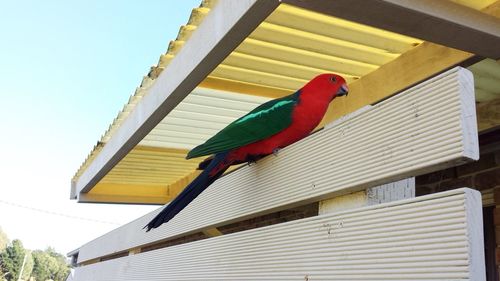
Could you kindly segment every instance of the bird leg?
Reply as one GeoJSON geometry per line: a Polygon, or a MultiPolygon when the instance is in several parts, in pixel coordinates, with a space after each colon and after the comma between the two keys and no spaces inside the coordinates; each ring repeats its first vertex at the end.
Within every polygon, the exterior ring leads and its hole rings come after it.
{"type": "Polygon", "coordinates": [[[257,161],[263,157],[262,155],[248,155],[246,159],[245,159],[248,164],[248,166],[252,166],[257,163],[257,161]]]}
{"type": "Polygon", "coordinates": [[[277,148],[273,149],[273,150],[272,154],[276,157],[277,157],[279,152],[281,149],[282,148],[277,148]]]}

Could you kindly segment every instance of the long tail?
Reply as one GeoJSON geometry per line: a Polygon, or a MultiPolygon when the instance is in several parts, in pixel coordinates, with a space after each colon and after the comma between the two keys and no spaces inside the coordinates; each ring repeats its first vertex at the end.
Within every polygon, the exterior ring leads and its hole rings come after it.
{"type": "Polygon", "coordinates": [[[149,231],[154,228],[156,228],[172,219],[209,186],[223,174],[231,164],[226,161],[227,152],[215,154],[213,159],[208,164],[202,173],[187,186],[172,202],[165,206],[163,210],[150,222],[144,227],[149,231]]]}

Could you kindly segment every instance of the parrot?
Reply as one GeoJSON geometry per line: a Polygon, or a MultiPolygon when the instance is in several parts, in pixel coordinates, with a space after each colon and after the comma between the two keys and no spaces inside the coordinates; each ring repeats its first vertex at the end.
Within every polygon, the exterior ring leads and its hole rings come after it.
{"type": "Polygon", "coordinates": [[[247,163],[253,163],[265,156],[272,154],[276,155],[279,150],[308,136],[318,125],[326,113],[330,102],[339,96],[347,96],[348,88],[345,80],[342,76],[331,73],[325,73],[316,76],[293,94],[265,102],[248,113],[228,125],[204,143],[194,148],[188,152],[186,159],[210,155],[212,156],[201,162],[198,169],[203,170],[173,201],[168,204],[144,227],[149,231],[171,220],[218,178],[232,165],[247,163]]]}

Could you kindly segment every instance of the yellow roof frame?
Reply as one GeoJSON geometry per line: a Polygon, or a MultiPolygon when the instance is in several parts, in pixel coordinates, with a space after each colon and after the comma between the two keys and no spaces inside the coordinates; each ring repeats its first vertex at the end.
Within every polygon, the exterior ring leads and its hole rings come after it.
{"type": "MultiPolygon", "coordinates": [[[[332,105],[324,122],[330,121],[365,105],[374,103],[450,67],[480,56],[500,59],[500,49],[494,47],[500,46],[500,0],[481,12],[450,1],[406,1],[386,0],[369,2],[372,8],[362,10],[379,11],[375,14],[367,14],[357,8],[356,1],[339,1],[315,0],[309,1],[287,0],[247,0],[243,1],[219,1],[215,4],[205,0],[199,8],[195,9],[188,25],[180,30],[179,39],[170,44],[168,53],[162,57],[158,66],[153,68],[125,109],[126,115],[111,128],[94,150],[72,181],[71,198],[84,202],[107,202],[161,204],[175,196],[195,174],[181,177],[171,189],[163,190],[151,187],[151,193],[110,196],[105,192],[88,194],[104,177],[132,151],[141,148],[137,146],[194,88],[201,87],[253,94],[269,97],[274,97],[289,93],[294,84],[289,87],[263,87],[256,83],[240,82],[209,76],[265,19],[283,3],[362,23],[426,40],[440,43],[444,46],[426,42],[419,45],[357,80],[352,80],[349,86],[351,98],[348,103],[341,101],[332,105]],[[405,15],[406,25],[388,18],[387,14],[405,15]],[[475,40],[463,40],[459,37],[471,38],[475,40]],[[449,36],[449,34],[461,34],[461,36],[449,36]],[[425,18],[425,25],[420,21],[425,18]]],[[[102,190],[121,187],[109,185],[102,190]]]]}

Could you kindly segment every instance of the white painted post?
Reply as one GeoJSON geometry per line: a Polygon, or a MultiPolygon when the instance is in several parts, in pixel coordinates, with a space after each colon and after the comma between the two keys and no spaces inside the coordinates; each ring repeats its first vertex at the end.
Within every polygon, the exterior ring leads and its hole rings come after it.
{"type": "Polygon", "coordinates": [[[370,188],[366,190],[367,200],[367,205],[372,205],[394,201],[415,197],[415,178],[414,177],[406,179],[374,187],[370,188]]]}
{"type": "Polygon", "coordinates": [[[401,200],[415,197],[415,177],[410,178],[382,185],[366,189],[366,190],[345,195],[321,201],[319,205],[319,214],[332,213],[355,208],[401,200]]]}

